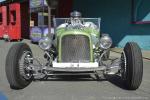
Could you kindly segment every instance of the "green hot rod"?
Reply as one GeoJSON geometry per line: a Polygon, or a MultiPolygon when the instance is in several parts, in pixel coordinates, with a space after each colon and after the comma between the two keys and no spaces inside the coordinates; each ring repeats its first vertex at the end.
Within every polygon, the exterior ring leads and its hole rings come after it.
{"type": "Polygon", "coordinates": [[[127,89],[132,90],[136,90],[140,85],[142,80],[143,72],[143,63],[141,51],[139,47],[136,43],[132,42],[128,42],[125,46],[120,58],[116,59],[110,59],[109,54],[110,56],[110,49],[112,45],[112,41],[111,37],[107,34],[100,34],[100,24],[101,18],[82,18],[80,12],[75,11],[71,13],[71,18],[54,18],[53,23],[54,21],[54,28],[55,34],[51,34],[43,38],[39,42],[39,46],[44,52],[44,58],[46,59],[46,63],[40,63],[37,59],[33,57],[32,52],[30,48],[27,44],[23,43],[18,43],[13,45],[9,51],[6,61],[6,73],[9,84],[12,89],[22,89],[29,85],[33,80],[46,79],[52,76],[63,75],[95,75],[98,79],[104,78],[108,78],[104,76],[118,75],[122,80],[127,89]]]}

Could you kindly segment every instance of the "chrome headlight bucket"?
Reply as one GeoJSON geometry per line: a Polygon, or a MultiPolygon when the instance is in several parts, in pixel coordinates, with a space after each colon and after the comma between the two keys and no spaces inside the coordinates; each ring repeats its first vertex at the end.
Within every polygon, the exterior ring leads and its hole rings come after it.
{"type": "Polygon", "coordinates": [[[101,38],[100,39],[100,43],[99,41],[100,45],[99,43],[100,47],[101,48],[105,50],[108,49],[112,46],[112,41],[111,37],[107,34],[103,34],[101,38]]]}
{"type": "Polygon", "coordinates": [[[39,42],[39,46],[42,50],[46,50],[50,49],[50,48],[52,45],[52,40],[50,38],[46,37],[42,38],[39,42]]]}

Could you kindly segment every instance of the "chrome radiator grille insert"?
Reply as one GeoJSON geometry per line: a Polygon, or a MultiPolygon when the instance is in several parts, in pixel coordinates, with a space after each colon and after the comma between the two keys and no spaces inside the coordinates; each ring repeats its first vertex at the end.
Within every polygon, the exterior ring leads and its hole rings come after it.
{"type": "Polygon", "coordinates": [[[90,62],[90,41],[88,37],[83,35],[66,35],[68,36],[64,36],[62,39],[61,44],[62,48],[61,46],[61,61],[64,62],[71,62],[75,63],[82,62],[90,62]]]}

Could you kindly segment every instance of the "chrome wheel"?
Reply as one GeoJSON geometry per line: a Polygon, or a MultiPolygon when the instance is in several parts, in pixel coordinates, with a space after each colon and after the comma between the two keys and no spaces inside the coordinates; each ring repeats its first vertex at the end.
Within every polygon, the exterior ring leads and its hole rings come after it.
{"type": "Polygon", "coordinates": [[[125,52],[122,52],[121,57],[121,76],[124,81],[126,78],[127,65],[127,62],[125,52]]]}
{"type": "Polygon", "coordinates": [[[31,59],[32,57],[32,53],[29,51],[24,51],[24,52],[19,61],[19,70],[20,74],[24,79],[29,80],[31,79],[33,75],[32,74],[30,64],[32,63],[31,59]]]}

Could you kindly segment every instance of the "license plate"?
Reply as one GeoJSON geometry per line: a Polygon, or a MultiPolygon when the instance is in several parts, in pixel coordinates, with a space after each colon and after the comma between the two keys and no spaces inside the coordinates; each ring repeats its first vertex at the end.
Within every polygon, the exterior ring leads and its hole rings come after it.
{"type": "Polygon", "coordinates": [[[95,63],[53,63],[53,67],[60,68],[81,68],[79,67],[84,68],[97,68],[98,67],[98,63],[97,62],[95,63]]]}

